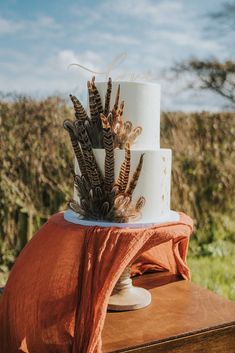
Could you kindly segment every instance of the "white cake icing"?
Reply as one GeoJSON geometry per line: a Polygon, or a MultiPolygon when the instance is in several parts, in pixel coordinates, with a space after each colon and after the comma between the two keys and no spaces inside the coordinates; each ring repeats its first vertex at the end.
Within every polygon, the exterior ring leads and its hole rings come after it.
{"type": "MultiPolygon", "coordinates": [[[[138,163],[140,155],[144,152],[144,161],[142,171],[132,198],[137,200],[139,196],[144,196],[146,200],[146,204],[142,210],[142,218],[137,222],[146,223],[153,223],[157,220],[169,218],[171,213],[170,208],[171,172],[171,149],[160,149],[160,86],[156,84],[140,83],[134,82],[113,82],[111,106],[113,106],[116,92],[119,83],[120,83],[120,98],[125,101],[124,114],[123,116],[125,121],[130,120],[134,127],[141,126],[143,130],[136,143],[131,148],[131,176],[138,163]]],[[[117,178],[124,158],[124,150],[115,149],[115,178],[117,178]]],[[[104,172],[104,167],[105,149],[93,149],[98,164],[102,172],[104,172]]],[[[107,83],[101,83],[97,82],[96,84],[104,104],[105,95],[107,87],[107,83]]],[[[75,173],[80,173],[76,159],[75,161],[75,173]]],[[[76,192],[74,189],[74,199],[79,200],[76,192]]]]}
{"type": "MultiPolygon", "coordinates": [[[[112,87],[111,108],[114,104],[115,96],[119,83],[120,85],[120,101],[124,100],[124,120],[126,121],[130,120],[133,124],[134,127],[141,126],[143,130],[140,137],[137,140],[134,146],[135,149],[152,150],[160,149],[160,85],[151,83],[119,82],[117,81],[112,83],[113,89],[112,87]]],[[[96,86],[100,94],[103,104],[104,104],[107,86],[107,82],[97,82],[96,86]]]]}

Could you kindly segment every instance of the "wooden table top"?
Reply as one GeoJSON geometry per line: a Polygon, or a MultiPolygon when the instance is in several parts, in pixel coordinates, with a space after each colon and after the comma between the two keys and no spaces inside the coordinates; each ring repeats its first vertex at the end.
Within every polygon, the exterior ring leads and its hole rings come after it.
{"type": "MultiPolygon", "coordinates": [[[[235,303],[227,300],[207,290],[197,286],[190,282],[183,280],[163,285],[156,287],[156,274],[150,275],[142,276],[134,280],[134,284],[150,289],[152,296],[152,303],[146,308],[134,311],[124,312],[108,312],[106,318],[105,324],[102,336],[103,346],[102,353],[113,352],[146,352],[161,352],[165,350],[139,350],[137,348],[150,346],[159,343],[169,341],[188,336],[202,334],[210,330],[220,338],[224,327],[230,327],[234,335],[234,339],[229,344],[234,346],[234,353],[235,351],[235,303]]],[[[181,350],[171,350],[170,348],[169,352],[181,352],[181,350]]],[[[218,350],[222,353],[231,351],[232,350],[218,350]]],[[[213,352],[217,352],[216,348],[213,352]]]]}

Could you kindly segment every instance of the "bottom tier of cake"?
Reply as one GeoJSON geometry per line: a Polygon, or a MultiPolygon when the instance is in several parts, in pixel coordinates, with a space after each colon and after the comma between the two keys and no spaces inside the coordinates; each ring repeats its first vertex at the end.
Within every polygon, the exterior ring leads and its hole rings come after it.
{"type": "MultiPolygon", "coordinates": [[[[160,149],[155,151],[147,150],[146,151],[140,150],[131,150],[131,165],[130,178],[137,167],[141,154],[144,153],[144,160],[142,170],[135,190],[133,194],[133,200],[143,195],[146,201],[144,208],[142,210],[142,215],[138,222],[154,222],[160,219],[166,219],[170,213],[170,201],[171,179],[171,161],[172,155],[170,149],[160,149]]],[[[124,157],[124,150],[116,149],[115,152],[115,178],[118,178],[119,173],[124,157]]],[[[102,172],[104,173],[104,169],[105,151],[102,149],[93,149],[97,162],[102,172]]],[[[75,162],[75,173],[79,173],[77,162],[75,162]]],[[[74,190],[74,199],[78,201],[78,196],[74,190]]]]}

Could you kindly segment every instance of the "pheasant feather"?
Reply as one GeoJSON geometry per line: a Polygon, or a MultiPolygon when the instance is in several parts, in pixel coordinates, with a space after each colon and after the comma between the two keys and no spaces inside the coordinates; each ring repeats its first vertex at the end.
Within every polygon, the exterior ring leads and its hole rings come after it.
{"type": "Polygon", "coordinates": [[[105,95],[105,100],[104,115],[107,116],[110,110],[110,103],[112,88],[112,81],[110,77],[108,80],[107,88],[106,97],[105,95]]]}
{"type": "Polygon", "coordinates": [[[78,99],[74,96],[70,96],[74,106],[76,120],[72,122],[68,120],[64,122],[64,127],[69,133],[75,155],[81,171],[81,175],[74,175],[74,184],[79,197],[79,202],[70,201],[70,207],[76,212],[86,219],[105,220],[120,222],[127,222],[140,216],[140,212],[144,204],[144,198],[140,197],[135,204],[132,200],[132,195],[137,184],[143,163],[143,155],[141,155],[138,165],[130,181],[131,153],[130,146],[138,136],[142,129],[138,127],[134,129],[130,121],[125,122],[123,118],[124,106],[124,102],[119,103],[120,97],[120,84],[118,87],[116,94],[114,106],[110,109],[112,86],[111,77],[108,81],[104,107],[103,109],[101,97],[95,84],[95,76],[90,82],[88,80],[88,90],[90,113],[90,118],[78,99]],[[114,181],[114,147],[125,148],[125,157],[120,169],[119,175],[116,184],[114,181]],[[104,166],[105,172],[103,177],[95,158],[93,148],[105,148],[105,161],[104,166]]]}
{"type": "Polygon", "coordinates": [[[99,118],[99,114],[96,103],[94,92],[91,84],[89,80],[88,82],[88,89],[89,103],[91,119],[92,123],[95,124],[97,123],[97,119],[99,118]]]}
{"type": "Polygon", "coordinates": [[[124,101],[122,101],[120,105],[120,107],[118,111],[118,117],[119,121],[123,121],[122,116],[123,118],[124,105],[124,101]]]}
{"type": "Polygon", "coordinates": [[[102,114],[101,113],[101,118],[103,126],[103,140],[105,151],[105,178],[104,183],[105,181],[105,187],[108,192],[110,192],[113,186],[114,182],[114,152],[113,137],[108,119],[102,114]]]}
{"type": "Polygon", "coordinates": [[[121,192],[125,192],[129,179],[130,170],[131,156],[130,150],[130,146],[128,143],[125,148],[125,155],[123,163],[122,163],[118,178],[115,184],[119,187],[119,191],[121,192]]]}
{"type": "Polygon", "coordinates": [[[68,207],[74,211],[75,213],[79,213],[82,216],[86,216],[86,213],[84,209],[83,211],[83,208],[75,201],[73,200],[68,202],[68,207]]]}
{"type": "Polygon", "coordinates": [[[120,85],[119,83],[118,87],[115,100],[114,109],[117,113],[119,103],[120,93],[120,85]]]}
{"type": "Polygon", "coordinates": [[[75,112],[75,116],[79,121],[79,119],[84,120],[89,120],[89,118],[84,108],[80,102],[76,97],[77,96],[74,96],[70,94],[70,97],[74,107],[75,112]]]}
{"type": "Polygon", "coordinates": [[[75,127],[73,123],[69,120],[65,120],[63,126],[64,124],[64,128],[68,131],[71,141],[74,152],[77,160],[80,171],[82,175],[87,176],[86,167],[83,155],[75,134],[75,127]]]}
{"type": "Polygon", "coordinates": [[[103,218],[105,218],[105,217],[107,214],[110,208],[110,206],[109,202],[105,201],[102,206],[101,209],[101,213],[103,218]]]}
{"type": "Polygon", "coordinates": [[[119,106],[120,90],[120,85],[119,83],[118,88],[116,93],[115,102],[115,103],[112,110],[112,117],[113,115],[112,122],[112,128],[114,128],[114,126],[117,122],[118,106],[119,106]]]}
{"type": "Polygon", "coordinates": [[[132,195],[135,189],[141,172],[143,164],[144,154],[141,154],[138,165],[134,173],[127,189],[126,192],[128,195],[132,195]]]}
{"type": "Polygon", "coordinates": [[[85,180],[83,179],[87,179],[84,176],[80,177],[79,175],[75,175],[74,180],[74,184],[79,193],[79,196],[82,197],[87,197],[87,196],[89,193],[90,187],[88,183],[88,187],[87,188],[87,183],[83,181],[85,180]]]}
{"type": "Polygon", "coordinates": [[[97,109],[99,114],[103,113],[103,107],[101,98],[98,90],[95,84],[95,76],[93,76],[92,79],[92,87],[95,99],[96,105],[97,105],[97,109]]]}
{"type": "Polygon", "coordinates": [[[76,121],[75,124],[77,125],[79,133],[79,141],[81,145],[81,148],[83,153],[86,166],[87,174],[91,184],[93,187],[100,186],[102,183],[102,177],[98,166],[95,157],[93,153],[92,146],[85,128],[83,124],[79,121],[76,121]]]}
{"type": "Polygon", "coordinates": [[[141,134],[142,130],[142,128],[141,127],[137,127],[129,134],[128,138],[128,142],[131,144],[132,144],[136,141],[137,137],[141,134]]]}
{"type": "Polygon", "coordinates": [[[135,206],[135,210],[138,212],[141,211],[141,210],[144,206],[146,201],[144,197],[142,195],[137,201],[135,206]]]}
{"type": "Polygon", "coordinates": [[[127,135],[131,133],[132,127],[132,122],[130,121],[126,121],[124,124],[125,131],[127,135]]]}

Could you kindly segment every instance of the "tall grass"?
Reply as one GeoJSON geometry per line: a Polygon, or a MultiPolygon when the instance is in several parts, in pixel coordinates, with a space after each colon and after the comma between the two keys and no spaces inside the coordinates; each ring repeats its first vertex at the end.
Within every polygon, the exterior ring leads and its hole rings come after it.
{"type": "Polygon", "coordinates": [[[172,200],[172,205],[174,209],[181,210],[191,215],[194,219],[195,227],[195,235],[196,245],[203,249],[203,245],[219,239],[233,239],[235,228],[234,212],[235,186],[235,113],[219,113],[219,114],[203,112],[190,114],[178,113],[164,113],[162,117],[161,141],[163,146],[169,146],[173,151],[172,200]]]}
{"type": "Polygon", "coordinates": [[[71,116],[71,111],[60,98],[49,98],[43,101],[37,101],[23,97],[9,103],[4,101],[0,103],[0,129],[1,143],[0,162],[1,168],[0,191],[0,251],[1,255],[0,264],[11,263],[15,256],[32,236],[35,230],[47,219],[49,215],[59,210],[66,202],[68,196],[72,189],[72,181],[70,177],[70,166],[72,162],[72,155],[69,141],[62,127],[62,120],[71,116]]]}

